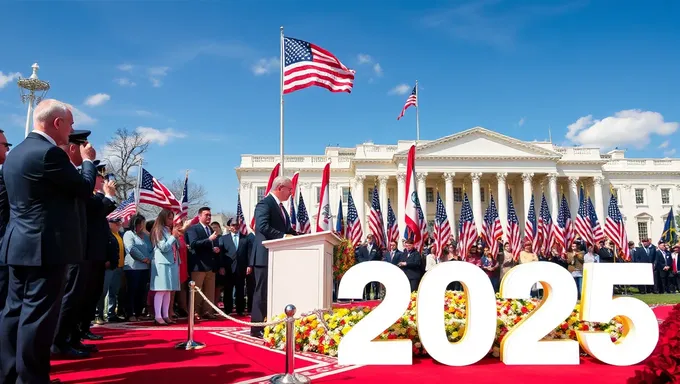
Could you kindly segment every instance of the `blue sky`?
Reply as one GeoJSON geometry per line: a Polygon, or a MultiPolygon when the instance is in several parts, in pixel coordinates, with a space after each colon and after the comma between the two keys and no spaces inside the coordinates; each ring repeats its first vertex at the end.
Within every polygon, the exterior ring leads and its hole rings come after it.
{"type": "Polygon", "coordinates": [[[357,71],[353,94],[334,94],[319,88],[306,89],[286,96],[286,152],[290,154],[321,154],[326,145],[353,146],[360,142],[393,143],[400,139],[415,139],[415,112],[410,109],[401,121],[395,120],[415,80],[419,80],[421,139],[434,139],[475,126],[482,126],[523,140],[546,140],[551,126],[553,142],[566,145],[597,145],[626,148],[628,157],[673,157],[678,137],[680,73],[680,30],[676,25],[680,7],[677,2],[551,1],[430,1],[426,2],[350,1],[266,1],[118,2],[11,2],[3,4],[3,22],[0,26],[0,125],[12,143],[22,140],[25,109],[19,100],[13,74],[28,76],[35,60],[41,65],[40,76],[53,84],[49,96],[67,101],[81,111],[78,128],[93,130],[92,142],[101,148],[116,128],[142,129],[154,141],[146,159],[151,173],[164,181],[182,177],[185,169],[192,169],[191,180],[206,186],[213,209],[235,211],[237,182],[234,170],[242,153],[278,154],[279,106],[279,25],[285,25],[286,35],[315,43],[334,53],[344,64],[357,71]],[[30,28],[24,27],[22,15],[30,11],[34,21],[30,28]]]}

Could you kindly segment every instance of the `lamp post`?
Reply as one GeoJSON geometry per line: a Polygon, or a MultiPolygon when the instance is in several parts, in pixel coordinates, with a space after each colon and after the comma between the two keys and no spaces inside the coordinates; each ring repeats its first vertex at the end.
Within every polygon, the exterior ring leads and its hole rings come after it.
{"type": "Polygon", "coordinates": [[[28,107],[26,119],[25,132],[26,137],[30,131],[30,125],[31,115],[34,105],[40,103],[50,88],[49,82],[39,79],[37,74],[39,67],[37,63],[32,64],[32,75],[28,78],[21,78],[16,82],[20,90],[21,99],[24,104],[28,103],[28,107]]]}

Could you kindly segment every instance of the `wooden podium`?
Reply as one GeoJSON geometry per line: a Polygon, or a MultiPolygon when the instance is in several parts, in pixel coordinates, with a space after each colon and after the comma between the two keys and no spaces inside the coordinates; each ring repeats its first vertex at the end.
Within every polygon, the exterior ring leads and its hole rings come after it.
{"type": "Polygon", "coordinates": [[[291,304],[296,305],[298,315],[316,309],[331,308],[332,302],[333,276],[333,256],[334,246],[340,243],[340,239],[330,231],[316,233],[284,238],[275,240],[264,241],[263,245],[269,250],[268,263],[267,317],[271,319],[275,316],[283,313],[286,305],[291,304]]]}

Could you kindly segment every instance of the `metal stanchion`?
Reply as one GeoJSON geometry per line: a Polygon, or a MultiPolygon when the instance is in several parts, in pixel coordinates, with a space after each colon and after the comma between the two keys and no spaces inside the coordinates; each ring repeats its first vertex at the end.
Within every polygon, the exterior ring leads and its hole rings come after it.
{"type": "Polygon", "coordinates": [[[301,374],[294,372],[295,338],[295,321],[294,316],[296,312],[296,307],[291,304],[286,306],[284,311],[287,317],[286,320],[286,360],[285,373],[276,375],[270,379],[270,383],[283,384],[302,384],[311,383],[311,380],[307,377],[301,374]]]}
{"type": "Polygon", "coordinates": [[[201,349],[206,346],[204,343],[198,342],[193,339],[194,334],[195,312],[195,301],[196,285],[194,281],[189,281],[189,289],[188,328],[188,338],[186,342],[183,342],[176,345],[176,349],[194,350],[201,349]]]}

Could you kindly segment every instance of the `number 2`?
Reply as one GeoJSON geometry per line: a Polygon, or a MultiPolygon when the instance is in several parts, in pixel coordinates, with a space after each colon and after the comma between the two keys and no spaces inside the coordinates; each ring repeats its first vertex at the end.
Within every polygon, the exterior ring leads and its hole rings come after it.
{"type": "Polygon", "coordinates": [[[372,341],[379,335],[401,318],[408,308],[410,301],[411,291],[408,279],[401,269],[390,263],[382,261],[369,261],[355,265],[346,272],[340,283],[338,291],[338,299],[362,299],[364,288],[369,282],[378,281],[384,285],[386,293],[383,301],[352,328],[342,339],[338,346],[338,364],[343,365],[411,365],[413,356],[411,340],[390,340],[372,341]]]}

